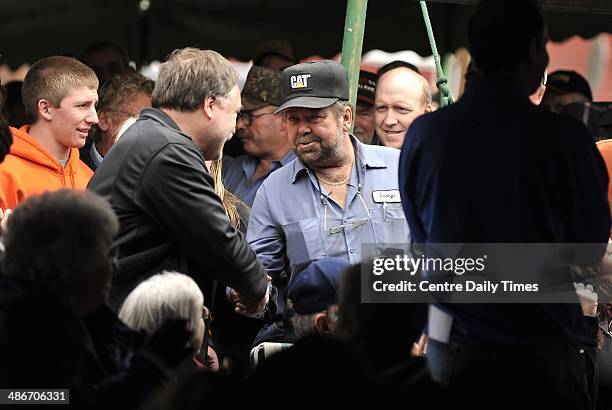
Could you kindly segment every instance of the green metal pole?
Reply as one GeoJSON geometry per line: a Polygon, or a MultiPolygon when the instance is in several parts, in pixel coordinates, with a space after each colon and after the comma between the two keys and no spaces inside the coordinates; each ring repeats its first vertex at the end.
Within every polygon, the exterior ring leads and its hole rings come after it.
{"type": "Polygon", "coordinates": [[[423,16],[429,40],[437,71],[437,85],[442,97],[441,102],[442,107],[449,105],[453,102],[452,96],[445,76],[442,68],[440,56],[438,52],[427,8],[426,1],[420,1],[423,16]]]}
{"type": "Polygon", "coordinates": [[[365,24],[367,8],[367,0],[347,0],[347,8],[344,31],[341,62],[348,74],[350,94],[350,104],[354,107],[356,103],[357,91],[360,67],[365,24]]]}

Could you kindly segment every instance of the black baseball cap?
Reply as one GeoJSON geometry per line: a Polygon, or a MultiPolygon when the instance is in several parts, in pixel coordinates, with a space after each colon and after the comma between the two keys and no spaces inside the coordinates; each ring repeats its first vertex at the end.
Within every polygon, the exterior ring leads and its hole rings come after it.
{"type": "Polygon", "coordinates": [[[279,112],[291,107],[312,108],[317,109],[327,107],[338,101],[349,101],[349,93],[348,76],[341,64],[331,60],[320,60],[316,61],[298,64],[287,68],[282,72],[281,81],[283,96],[283,103],[275,113],[279,112]]]}
{"type": "Polygon", "coordinates": [[[546,84],[547,88],[558,93],[571,93],[576,92],[581,94],[586,97],[589,101],[593,100],[591,89],[586,79],[575,71],[558,70],[549,75],[546,84]]]}

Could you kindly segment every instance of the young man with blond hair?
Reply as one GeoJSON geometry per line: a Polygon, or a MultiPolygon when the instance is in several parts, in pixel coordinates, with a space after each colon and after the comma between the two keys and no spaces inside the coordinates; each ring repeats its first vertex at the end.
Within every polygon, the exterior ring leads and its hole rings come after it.
{"type": "Polygon", "coordinates": [[[92,175],[92,171],[79,159],[78,148],[83,146],[91,127],[98,122],[95,106],[98,100],[97,91],[98,81],[94,72],[89,68],[73,58],[58,56],[52,56],[40,60],[34,64],[25,77],[22,89],[24,108],[32,124],[17,129],[11,128],[13,143],[9,153],[0,167],[0,208],[4,210],[13,208],[33,194],[65,188],[84,189],[92,175]]]}

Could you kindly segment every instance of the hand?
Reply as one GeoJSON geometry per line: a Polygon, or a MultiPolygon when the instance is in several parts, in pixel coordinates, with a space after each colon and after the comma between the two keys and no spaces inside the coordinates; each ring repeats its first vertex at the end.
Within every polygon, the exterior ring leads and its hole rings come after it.
{"type": "Polygon", "coordinates": [[[7,231],[7,226],[8,220],[12,212],[12,210],[11,209],[7,209],[3,211],[0,208],[0,227],[2,231],[2,234],[5,235],[7,231]]]}
{"type": "Polygon", "coordinates": [[[422,334],[418,342],[414,343],[413,344],[411,351],[411,355],[416,357],[420,357],[425,356],[426,352],[427,344],[427,336],[424,334],[422,334]]]}
{"type": "Polygon", "coordinates": [[[187,328],[187,322],[182,319],[169,319],[154,333],[150,336],[145,345],[144,349],[169,368],[177,367],[181,363],[193,354],[193,348],[188,345],[193,336],[191,332],[187,328]]]}
{"type": "Polygon", "coordinates": [[[271,282],[271,277],[267,275],[266,279],[268,283],[264,297],[258,302],[253,302],[242,297],[241,294],[234,289],[231,289],[231,297],[233,302],[235,306],[235,312],[242,315],[246,317],[254,318],[258,318],[262,316],[268,304],[270,295],[269,296],[270,289],[269,282],[271,282]]]}
{"type": "Polygon", "coordinates": [[[205,365],[209,370],[214,371],[218,371],[219,369],[219,362],[218,357],[214,349],[210,346],[208,346],[208,348],[205,365]]]}
{"type": "Polygon", "coordinates": [[[589,284],[585,285],[581,283],[574,283],[584,316],[593,317],[597,317],[597,305],[598,297],[597,293],[593,291],[593,287],[589,284]]]}

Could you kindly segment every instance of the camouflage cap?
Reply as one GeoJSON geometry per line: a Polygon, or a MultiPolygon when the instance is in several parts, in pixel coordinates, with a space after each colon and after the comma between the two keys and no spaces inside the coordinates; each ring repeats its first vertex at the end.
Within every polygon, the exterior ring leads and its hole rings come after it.
{"type": "Polygon", "coordinates": [[[283,100],[281,86],[281,73],[279,71],[264,67],[254,66],[250,69],[243,88],[241,94],[243,109],[246,111],[251,111],[267,105],[280,106],[283,100]]]}

